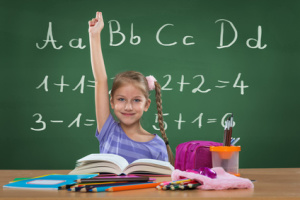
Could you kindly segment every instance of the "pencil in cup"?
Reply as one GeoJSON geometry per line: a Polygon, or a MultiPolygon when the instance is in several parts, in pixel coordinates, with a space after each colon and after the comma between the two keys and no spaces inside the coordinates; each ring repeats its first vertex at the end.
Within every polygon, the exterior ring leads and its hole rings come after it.
{"type": "Polygon", "coordinates": [[[228,137],[227,146],[230,146],[231,142],[232,133],[233,123],[233,113],[229,119],[229,133],[228,137]]]}
{"type": "Polygon", "coordinates": [[[223,142],[223,146],[227,145],[226,144],[226,143],[228,132],[227,127],[228,129],[228,122],[226,119],[225,123],[224,132],[223,142]]]}
{"type": "Polygon", "coordinates": [[[231,144],[233,147],[240,139],[240,137],[239,137],[235,139],[231,144]]]}

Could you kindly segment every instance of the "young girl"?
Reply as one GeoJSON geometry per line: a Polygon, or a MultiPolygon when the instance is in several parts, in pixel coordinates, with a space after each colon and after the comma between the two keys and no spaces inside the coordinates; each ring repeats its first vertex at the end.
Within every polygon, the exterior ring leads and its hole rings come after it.
{"type": "Polygon", "coordinates": [[[111,92],[111,96],[109,100],[107,77],[102,54],[100,37],[104,24],[101,12],[97,12],[96,17],[89,21],[89,32],[92,67],[95,81],[95,98],[97,125],[96,136],[100,144],[100,153],[110,153],[119,155],[125,158],[130,163],[137,159],[146,158],[168,161],[174,166],[174,160],[163,125],[162,111],[160,93],[160,86],[154,77],[150,76],[146,78],[139,72],[131,71],[124,72],[117,75],[114,80],[111,92]],[[163,140],[156,134],[152,134],[143,129],[140,123],[140,119],[145,111],[146,113],[152,101],[149,98],[149,90],[156,89],[156,98],[160,130],[162,134],[163,140]],[[109,103],[120,122],[118,123],[114,120],[110,112],[109,103]]]}

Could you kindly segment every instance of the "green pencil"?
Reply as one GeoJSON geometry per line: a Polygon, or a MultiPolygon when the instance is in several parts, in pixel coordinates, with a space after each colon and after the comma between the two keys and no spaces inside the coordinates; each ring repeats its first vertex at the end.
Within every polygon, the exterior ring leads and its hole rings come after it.
{"type": "Polygon", "coordinates": [[[181,187],[178,187],[181,185],[177,184],[172,184],[170,187],[171,190],[177,190],[181,187]]]}

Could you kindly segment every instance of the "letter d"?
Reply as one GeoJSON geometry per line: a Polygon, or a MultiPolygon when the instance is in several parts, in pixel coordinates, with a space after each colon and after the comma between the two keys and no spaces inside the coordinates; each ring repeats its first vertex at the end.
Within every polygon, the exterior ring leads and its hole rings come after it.
{"type": "Polygon", "coordinates": [[[225,19],[220,19],[215,22],[216,23],[220,21],[223,21],[228,22],[231,26],[234,32],[234,38],[231,43],[227,45],[223,45],[223,41],[224,29],[224,22],[222,22],[221,26],[220,41],[220,46],[216,47],[219,49],[223,48],[227,48],[233,45],[237,39],[238,35],[237,31],[235,27],[232,22],[229,21],[225,19]]]}

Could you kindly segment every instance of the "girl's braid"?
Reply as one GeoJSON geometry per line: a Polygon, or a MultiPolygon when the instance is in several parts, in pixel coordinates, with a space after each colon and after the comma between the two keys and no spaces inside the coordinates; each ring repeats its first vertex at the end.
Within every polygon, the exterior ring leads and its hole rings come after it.
{"type": "Polygon", "coordinates": [[[157,107],[158,113],[158,119],[160,130],[162,134],[162,137],[166,145],[169,159],[169,161],[173,166],[174,164],[174,156],[169,144],[169,142],[167,136],[165,132],[163,120],[162,105],[161,92],[161,88],[159,83],[157,82],[155,82],[156,100],[157,107]]]}

